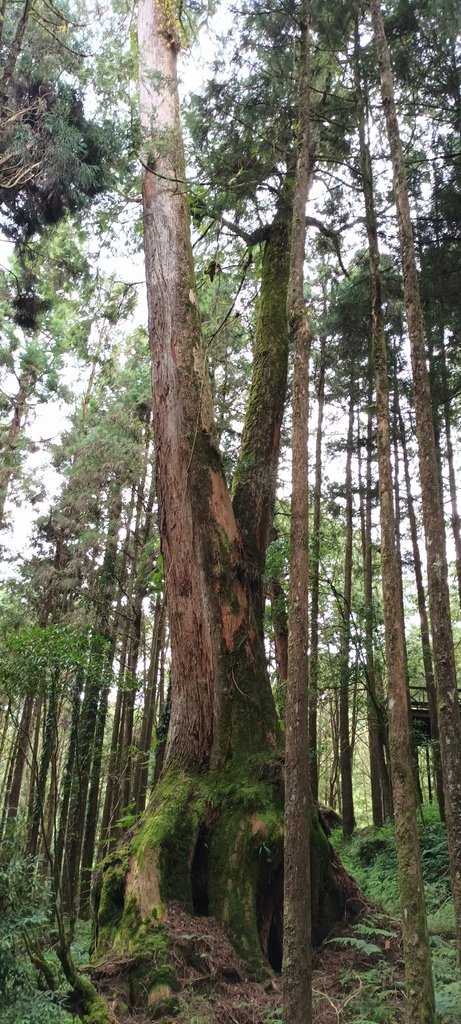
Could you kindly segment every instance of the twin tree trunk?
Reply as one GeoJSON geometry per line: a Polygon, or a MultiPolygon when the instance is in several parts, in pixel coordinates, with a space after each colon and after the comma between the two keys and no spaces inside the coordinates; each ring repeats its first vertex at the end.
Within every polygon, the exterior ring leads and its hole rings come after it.
{"type": "MultiPolygon", "coordinates": [[[[212,914],[226,924],[239,950],[257,974],[266,959],[281,967],[280,903],[283,866],[283,804],[279,725],[267,673],[263,639],[262,575],[275,495],[276,468],[287,371],[287,302],[289,213],[279,212],[265,242],[261,304],[250,406],[232,503],[217,445],[195,283],[177,90],[176,63],[179,29],[174,17],[159,3],[142,0],[139,11],[141,121],[146,145],[143,184],[145,253],[152,367],[157,486],[171,646],[171,717],[162,775],[140,831],[121,866],[106,867],[99,904],[99,945],[114,936],[135,950],[138,934],[131,917],[151,924],[161,905],[177,897],[192,911],[212,914]],[[255,466],[260,480],[255,501],[254,481],[255,466]]],[[[333,868],[328,843],[317,822],[313,820],[310,839],[316,849],[312,867],[314,936],[318,941],[344,909],[341,888],[333,868]]],[[[155,1000],[155,977],[146,984],[155,1000]]]]}

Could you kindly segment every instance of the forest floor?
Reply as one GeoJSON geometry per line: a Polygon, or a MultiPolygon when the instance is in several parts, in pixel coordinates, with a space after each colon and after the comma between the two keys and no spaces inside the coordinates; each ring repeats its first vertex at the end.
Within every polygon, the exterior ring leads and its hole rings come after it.
{"type": "MultiPolygon", "coordinates": [[[[210,917],[190,917],[178,906],[172,905],[165,921],[171,960],[180,988],[178,995],[178,1014],[163,1016],[161,1021],[175,1020],[176,1024],[282,1024],[282,988],[280,975],[275,974],[263,982],[250,982],[243,966],[220,925],[210,917]]],[[[368,916],[354,926],[338,925],[324,944],[314,952],[313,971],[314,1024],[385,1024],[399,1024],[404,1019],[403,992],[403,969],[401,937],[398,921],[377,913],[368,916]]],[[[146,1024],[153,1019],[140,1013],[121,1013],[114,1004],[114,1017],[118,1024],[146,1024]]],[[[110,1005],[110,982],[108,977],[101,989],[110,1005]]]]}
{"type": "MultiPolygon", "coordinates": [[[[361,923],[366,935],[358,927],[337,926],[327,942],[314,952],[313,969],[313,999],[315,1024],[339,1024],[357,1019],[359,1010],[362,1021],[375,1019],[369,1013],[380,998],[385,1003],[388,1021],[403,1022],[403,970],[401,940],[398,924],[380,915],[361,923]]],[[[210,931],[208,919],[201,919],[200,934],[193,940],[195,953],[192,968],[186,947],[174,937],[171,948],[178,953],[177,972],[182,985],[180,1000],[181,1011],[176,1019],[177,1024],[282,1024],[282,988],[280,975],[275,975],[266,982],[257,983],[248,981],[220,927],[214,923],[210,931]],[[203,945],[204,972],[200,973],[195,966],[197,953],[203,945]]],[[[183,925],[176,921],[173,930],[183,925]]]]}

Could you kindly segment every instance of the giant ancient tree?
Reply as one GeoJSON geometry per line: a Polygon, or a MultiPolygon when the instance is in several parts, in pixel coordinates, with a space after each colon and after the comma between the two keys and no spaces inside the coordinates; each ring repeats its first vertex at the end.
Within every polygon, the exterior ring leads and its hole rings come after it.
{"type": "MultiPolygon", "coordinates": [[[[255,465],[272,480],[256,503],[252,498],[250,474],[240,473],[233,502],[225,479],[216,438],[194,276],[175,68],[182,27],[168,8],[142,1],[139,14],[141,120],[145,147],[143,179],[144,235],[152,365],[157,484],[172,658],[171,716],[162,777],[130,850],[106,865],[99,905],[99,947],[117,931],[119,940],[138,952],[169,899],[180,899],[190,911],[213,914],[227,926],[237,946],[255,972],[263,971],[265,956],[278,966],[282,949],[279,923],[282,880],[283,808],[279,727],[266,669],[262,635],[261,579],[274,498],[274,460],[278,454],[280,401],[272,376],[255,371],[251,388],[253,409],[263,401],[266,419],[247,417],[244,434],[245,468],[255,465]],[[250,528],[252,537],[251,554],[247,548],[250,528]]],[[[317,822],[313,821],[313,938],[320,939],[344,904],[339,883],[332,869],[328,845],[317,822]]],[[[152,968],[147,987],[155,1000],[158,977],[152,968]]],[[[279,330],[286,336],[286,282],[279,330]]],[[[262,301],[260,319],[267,314],[262,301]]],[[[272,352],[266,337],[268,361],[272,352]]]]}

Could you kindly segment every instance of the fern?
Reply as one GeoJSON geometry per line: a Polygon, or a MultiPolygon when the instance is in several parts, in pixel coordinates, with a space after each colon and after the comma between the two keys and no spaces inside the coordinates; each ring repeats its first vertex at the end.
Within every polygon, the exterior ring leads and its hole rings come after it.
{"type": "Polygon", "coordinates": [[[388,938],[395,938],[395,932],[380,928],[375,926],[372,921],[368,925],[365,921],[355,925],[354,932],[361,935],[367,935],[372,936],[376,935],[388,938]]]}
{"type": "Polygon", "coordinates": [[[367,955],[370,955],[376,953],[381,954],[382,952],[381,948],[374,943],[365,941],[364,939],[357,938],[354,936],[338,936],[328,940],[327,943],[344,945],[355,949],[367,955]]]}

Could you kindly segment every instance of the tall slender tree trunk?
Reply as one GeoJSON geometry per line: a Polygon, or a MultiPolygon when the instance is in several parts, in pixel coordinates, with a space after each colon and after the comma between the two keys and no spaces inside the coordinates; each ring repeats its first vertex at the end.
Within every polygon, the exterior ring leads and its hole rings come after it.
{"type": "Polygon", "coordinates": [[[18,729],[14,768],[11,785],[8,798],[8,817],[12,818],[16,817],[18,810],[23,776],[30,743],[30,735],[32,715],[34,700],[34,696],[27,696],[24,703],[21,719],[18,729]]]}
{"type": "Polygon", "coordinates": [[[418,803],[422,803],[422,793],[419,766],[418,747],[418,739],[413,727],[411,708],[410,678],[408,664],[403,585],[403,568],[401,536],[402,532],[402,512],[400,486],[400,467],[398,438],[399,434],[398,423],[398,390],[396,368],[395,364],[393,397],[392,404],[392,423],[391,430],[393,454],[394,509],[395,519],[396,541],[400,611],[400,616],[403,629],[403,634],[405,658],[405,669],[407,688],[408,717],[415,785],[418,803]]]}
{"type": "Polygon", "coordinates": [[[326,343],[322,335],[319,357],[317,392],[317,421],[315,459],[315,475],[313,499],[313,515],[310,566],[310,585],[311,593],[310,626],[309,691],[309,733],[311,794],[314,801],[319,801],[319,765],[317,723],[319,668],[319,577],[321,546],[321,508],[322,486],[322,447],[323,419],[325,399],[325,380],[326,360],[325,353],[326,343]]]}
{"type": "Polygon", "coordinates": [[[443,512],[440,499],[431,399],[426,360],[426,351],[404,158],[397,117],[390,57],[379,0],[371,0],[372,21],[381,79],[381,89],[394,175],[394,193],[397,206],[407,323],[410,341],[415,411],[427,562],[429,605],[432,630],[434,666],[438,705],[440,738],[452,891],[454,903],[459,957],[461,964],[461,725],[451,622],[443,512]]]}
{"type": "Polygon", "coordinates": [[[372,317],[373,349],[376,385],[376,403],[383,591],[387,677],[389,698],[389,732],[392,778],[404,950],[408,1022],[412,1024],[435,1024],[435,1004],[418,834],[416,800],[410,745],[404,638],[399,589],[399,567],[397,558],[392,478],[387,350],[382,308],[377,224],[374,203],[372,165],[366,137],[364,104],[361,85],[359,29],[356,21],[355,34],[355,82],[358,101],[360,150],[364,192],[372,290],[372,317]]]}
{"type": "Polygon", "coordinates": [[[43,698],[40,692],[35,699],[34,705],[32,731],[33,735],[30,754],[30,765],[28,795],[27,816],[27,821],[31,820],[35,797],[35,791],[38,775],[38,756],[40,744],[41,722],[43,698]]]}
{"type": "Polygon", "coordinates": [[[304,300],[304,266],[306,231],[306,206],[309,192],[310,162],[310,55],[309,2],[303,0],[301,11],[299,90],[299,143],[294,191],[287,310],[288,327],[294,355],[292,414],[292,472],[289,628],[287,695],[285,713],[286,740],[285,745],[284,883],[283,992],[283,1013],[285,1024],[312,1024],[312,1010],[310,829],[311,809],[309,770],[308,618],[308,436],[309,362],[312,336],[304,300]]]}
{"type": "Polygon", "coordinates": [[[401,411],[399,408],[399,433],[402,450],[408,511],[417,597],[424,671],[429,710],[431,731],[431,737],[434,741],[433,755],[437,797],[441,819],[445,820],[443,781],[440,757],[439,734],[437,704],[433,667],[432,654],[421,558],[418,539],[418,529],[411,486],[410,468],[405,428],[401,411]]]}
{"type": "Polygon", "coordinates": [[[48,687],[46,707],[44,709],[43,738],[40,761],[35,788],[34,804],[28,826],[27,852],[31,856],[35,856],[37,852],[39,836],[44,834],[45,826],[45,797],[47,780],[54,747],[57,728],[58,705],[57,682],[56,678],[52,675],[48,687]]]}
{"type": "Polygon", "coordinates": [[[72,785],[72,780],[74,769],[74,765],[78,749],[78,728],[81,705],[81,695],[83,687],[82,671],[78,671],[73,682],[71,697],[70,719],[68,735],[67,751],[62,774],[58,820],[54,846],[54,872],[55,888],[57,893],[61,893],[61,873],[72,785]]]}
{"type": "Polygon", "coordinates": [[[341,613],[341,635],[339,657],[340,672],[339,689],[340,768],[341,774],[341,782],[343,833],[346,837],[352,835],[355,825],[352,779],[352,756],[350,716],[350,637],[352,577],[353,543],[352,459],[354,416],[353,374],[349,382],[349,405],[346,459],[345,489],[346,505],[346,529],[344,563],[344,582],[341,613]]]}
{"type": "Polygon", "coordinates": [[[452,531],[455,547],[456,569],[459,603],[461,608],[461,524],[458,506],[458,492],[455,474],[451,410],[448,392],[448,379],[445,344],[444,339],[444,330],[442,331],[440,354],[442,373],[442,381],[444,394],[443,413],[446,441],[446,452],[451,510],[451,521],[452,531]]]}
{"type": "Polygon", "coordinates": [[[137,756],[134,787],[135,805],[136,813],[140,813],[144,809],[148,787],[149,759],[154,725],[157,700],[157,689],[161,649],[163,644],[165,616],[165,603],[163,597],[158,597],[155,605],[150,660],[147,676],[143,714],[137,756]]]}
{"type": "MultiPolygon", "coordinates": [[[[385,759],[375,674],[374,643],[373,560],[372,525],[372,478],[373,422],[372,405],[373,401],[372,374],[372,362],[370,357],[370,375],[367,408],[366,463],[365,493],[361,500],[363,576],[365,608],[365,643],[367,702],[367,717],[369,744],[370,777],[373,824],[379,828],[390,814],[389,779],[385,759]]],[[[363,485],[359,491],[363,496],[363,485]]]]}
{"type": "Polygon", "coordinates": [[[275,659],[277,675],[277,704],[280,711],[284,710],[286,693],[286,683],[288,671],[288,621],[286,595],[284,587],[277,575],[273,574],[269,577],[267,589],[271,607],[271,617],[274,641],[275,659]]]}
{"type": "MultiPolygon", "coordinates": [[[[12,419],[3,445],[2,460],[3,464],[0,468],[0,530],[4,525],[4,514],[9,485],[14,471],[13,460],[27,413],[27,400],[35,382],[35,375],[28,373],[21,375],[18,391],[14,400],[12,419]]],[[[2,92],[0,83],[0,117],[1,113],[2,92]]]]}

